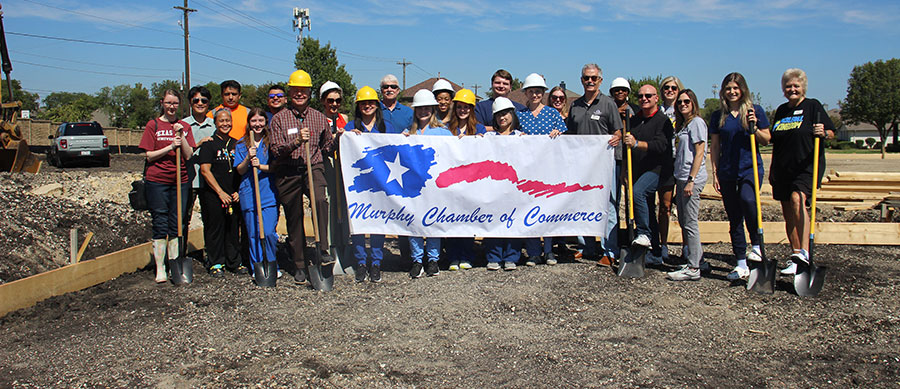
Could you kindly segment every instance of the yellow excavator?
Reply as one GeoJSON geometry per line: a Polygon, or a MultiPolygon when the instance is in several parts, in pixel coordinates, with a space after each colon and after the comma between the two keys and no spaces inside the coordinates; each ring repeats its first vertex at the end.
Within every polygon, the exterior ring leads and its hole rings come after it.
{"type": "Polygon", "coordinates": [[[0,171],[38,173],[42,162],[32,154],[18,126],[17,121],[21,111],[22,103],[18,101],[13,101],[13,92],[10,74],[12,67],[9,57],[3,26],[3,14],[0,10],[0,59],[2,59],[2,69],[5,75],[8,88],[8,102],[4,102],[2,94],[0,94],[0,171]]]}

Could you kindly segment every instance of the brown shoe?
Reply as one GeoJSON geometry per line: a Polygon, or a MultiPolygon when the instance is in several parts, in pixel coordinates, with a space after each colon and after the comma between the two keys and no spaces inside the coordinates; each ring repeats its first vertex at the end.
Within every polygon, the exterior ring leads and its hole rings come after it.
{"type": "Polygon", "coordinates": [[[582,252],[577,252],[574,254],[574,258],[577,259],[581,259],[583,256],[582,252]]]}
{"type": "Polygon", "coordinates": [[[610,267],[612,266],[613,259],[606,255],[604,255],[601,259],[597,261],[597,266],[610,267]]]}

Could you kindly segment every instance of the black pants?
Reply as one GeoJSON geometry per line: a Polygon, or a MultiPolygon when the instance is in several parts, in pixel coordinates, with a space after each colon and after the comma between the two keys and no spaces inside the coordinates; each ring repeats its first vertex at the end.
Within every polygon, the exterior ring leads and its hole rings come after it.
{"type": "Polygon", "coordinates": [[[207,188],[202,188],[199,194],[204,231],[205,245],[210,266],[217,265],[223,265],[230,270],[235,270],[241,265],[242,259],[240,253],[239,231],[240,225],[240,207],[237,203],[231,207],[225,208],[216,192],[207,188]]]}
{"type": "MultiPolygon", "coordinates": [[[[306,234],[304,224],[304,218],[303,195],[309,193],[309,186],[305,166],[291,167],[284,167],[278,169],[275,180],[280,204],[283,206],[286,220],[288,235],[288,241],[291,248],[292,257],[298,268],[305,268],[306,264],[304,252],[306,245],[306,234]]],[[[320,231],[327,231],[328,225],[328,202],[325,196],[326,183],[322,164],[312,165],[318,220],[320,231]]],[[[325,252],[328,248],[327,238],[321,237],[318,249],[325,252]]]]}

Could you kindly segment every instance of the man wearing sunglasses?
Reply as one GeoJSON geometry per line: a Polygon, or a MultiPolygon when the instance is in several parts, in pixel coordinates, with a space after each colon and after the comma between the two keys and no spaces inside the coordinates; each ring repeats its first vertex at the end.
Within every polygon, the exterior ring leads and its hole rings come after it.
{"type": "MultiPolygon", "coordinates": [[[[492,76],[491,86],[493,93],[491,98],[478,102],[475,107],[476,120],[480,123],[484,125],[487,131],[493,131],[493,104],[495,99],[499,97],[507,97],[511,91],[511,85],[513,78],[511,74],[504,69],[499,69],[492,76]]],[[[518,102],[512,101],[515,111],[524,110],[526,107],[518,102]]]]}
{"type": "MultiPolygon", "coordinates": [[[[581,81],[585,94],[572,102],[566,122],[568,130],[565,134],[595,135],[612,135],[608,145],[615,148],[615,165],[607,168],[612,169],[617,180],[616,188],[620,187],[619,178],[621,170],[622,150],[620,143],[623,123],[613,99],[603,94],[599,87],[602,82],[602,72],[597,64],[590,63],[583,66],[581,74],[581,81]]],[[[608,212],[607,234],[602,241],[602,255],[596,264],[603,266],[611,266],[618,250],[618,190],[612,190],[610,194],[610,206],[608,212]]],[[[588,260],[596,260],[595,237],[583,237],[585,242],[582,257],[588,260]]]]}
{"type": "Polygon", "coordinates": [[[272,117],[284,108],[286,103],[286,91],[284,87],[279,84],[274,84],[269,87],[267,94],[267,109],[265,113],[267,117],[267,121],[271,122],[272,117]]]}
{"type": "Polygon", "coordinates": [[[213,118],[213,113],[222,108],[226,108],[230,110],[232,114],[232,129],[228,135],[233,139],[238,140],[242,138],[246,131],[249,108],[240,104],[241,94],[241,84],[234,80],[226,80],[220,84],[220,87],[223,103],[208,112],[207,116],[213,118]]]}
{"type": "Polygon", "coordinates": [[[396,76],[392,74],[388,74],[382,78],[380,85],[382,98],[380,103],[384,120],[389,122],[393,125],[394,129],[400,133],[410,128],[413,122],[413,109],[398,102],[400,90],[399,81],[396,76]]]}

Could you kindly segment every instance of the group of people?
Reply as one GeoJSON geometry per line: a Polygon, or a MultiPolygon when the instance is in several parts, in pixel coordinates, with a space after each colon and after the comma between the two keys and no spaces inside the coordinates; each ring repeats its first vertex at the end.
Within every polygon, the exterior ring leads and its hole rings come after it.
{"type": "MultiPolygon", "coordinates": [[[[188,215],[194,200],[200,198],[209,273],[220,278],[226,270],[239,273],[276,259],[278,207],[283,206],[290,254],[296,266],[294,281],[301,285],[309,280],[308,266],[331,266],[337,258],[354,259],[356,282],[380,282],[385,236],[372,234],[350,236],[346,221],[335,215],[346,214],[337,145],[341,136],[385,133],[452,136],[512,136],[609,135],[609,146],[615,149],[615,165],[597,168],[610,169],[616,179],[616,190],[610,191],[607,234],[600,237],[578,237],[582,249],[574,256],[610,267],[619,259],[620,207],[623,185],[631,191],[635,236],[625,244],[649,249],[648,264],[669,262],[668,225],[674,201],[683,238],[682,257],[688,262],[666,276],[673,281],[698,280],[704,265],[698,220],[700,194],[710,178],[726,209],[736,266],[727,276],[731,281],[749,277],[748,261],[761,261],[755,195],[765,171],[757,147],[770,143],[773,147],[769,178],[775,199],[781,203],[792,254],[783,273],[791,273],[799,262],[808,262],[809,221],[806,207],[813,185],[819,185],[824,169],[824,148],[819,148],[819,176],[813,177],[813,139],[834,137],[833,126],[819,101],[806,98],[807,78],[801,69],[787,69],[780,80],[786,101],[769,121],[763,109],[753,101],[746,79],[739,73],[729,73],[721,83],[720,105],[707,124],[701,116],[698,97],[676,77],[665,77],[659,87],[641,84],[636,92],[638,105],[629,103],[632,87],[624,77],[614,79],[607,95],[601,91],[602,71],[597,64],[586,64],[580,72],[584,94],[570,103],[563,87],[549,89],[542,75],[532,73],[524,80],[525,106],[509,99],[513,77],[507,70],[496,70],[491,79],[492,97],[479,102],[471,89],[455,89],[448,80],[439,79],[432,88],[416,91],[409,108],[398,101],[400,90],[398,78],[390,74],[381,79],[379,91],[365,85],[356,92],[352,118],[338,111],[344,98],[340,85],[328,80],[317,90],[323,112],[309,107],[313,88],[310,75],[301,69],[291,73],[287,86],[274,85],[269,88],[267,108],[241,106],[241,85],[232,79],[221,84],[223,103],[210,111],[211,92],[201,85],[189,89],[190,116],[180,120],[175,116],[182,97],[170,89],[160,99],[161,116],[148,122],[140,146],[147,154],[146,185],[153,226],[153,253],[157,267],[157,282],[167,281],[164,259],[179,255],[176,214],[179,207],[188,215]],[[319,236],[312,259],[307,257],[303,194],[310,199],[319,236]],[[186,195],[176,205],[176,184],[186,195]],[[176,173],[176,157],[187,161],[176,173]],[[750,247],[745,240],[744,224],[750,234],[750,247]]],[[[447,254],[450,270],[471,269],[475,258],[474,238],[407,237],[400,240],[401,254],[411,257],[410,277],[437,276],[442,248],[447,254]]],[[[514,270],[519,265],[556,264],[559,259],[552,246],[565,244],[564,238],[484,238],[482,245],[488,270],[514,270]]]]}

